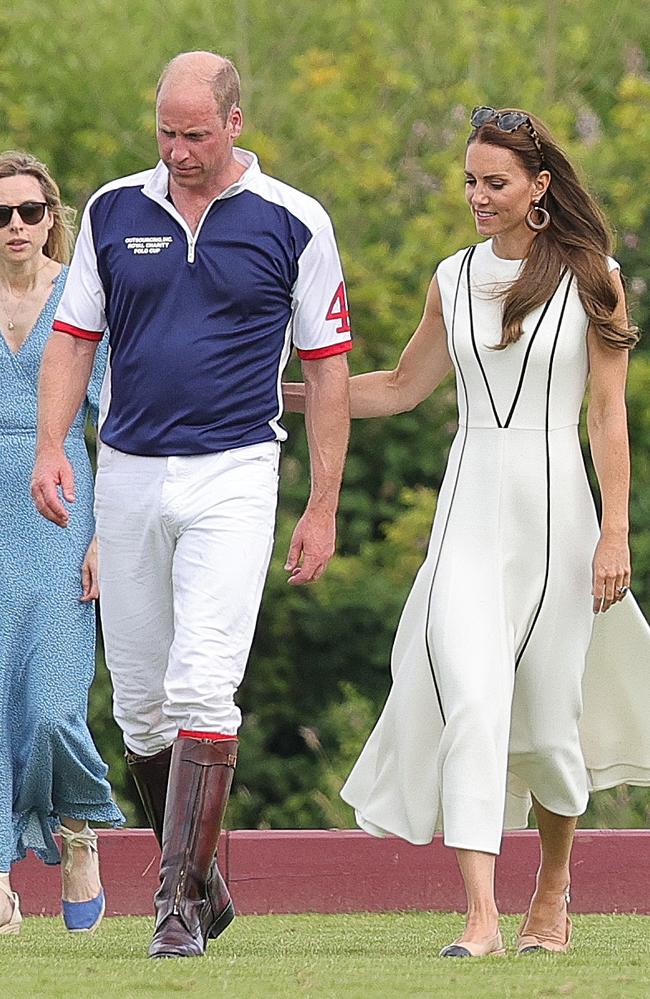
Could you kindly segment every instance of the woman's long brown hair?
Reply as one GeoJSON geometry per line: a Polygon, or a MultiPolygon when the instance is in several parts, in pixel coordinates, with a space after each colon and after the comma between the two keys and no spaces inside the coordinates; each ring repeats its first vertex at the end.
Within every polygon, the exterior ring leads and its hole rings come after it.
{"type": "Polygon", "coordinates": [[[545,168],[551,173],[551,181],[542,203],[552,219],[548,228],[536,234],[525,263],[518,277],[503,293],[503,316],[501,348],[520,339],[524,318],[548,300],[556,288],[562,268],[567,267],[575,276],[580,299],[591,324],[604,343],[617,349],[632,349],[638,341],[638,331],[626,320],[623,325],[616,317],[618,294],[609,272],[607,257],[611,254],[612,238],[610,229],[601,211],[580,181],[573,167],[544,124],[536,117],[527,115],[537,134],[543,155],[543,163],[530,131],[523,125],[513,132],[504,132],[491,122],[474,129],[470,135],[467,144],[478,142],[506,148],[514,153],[524,170],[534,179],[545,168]]]}

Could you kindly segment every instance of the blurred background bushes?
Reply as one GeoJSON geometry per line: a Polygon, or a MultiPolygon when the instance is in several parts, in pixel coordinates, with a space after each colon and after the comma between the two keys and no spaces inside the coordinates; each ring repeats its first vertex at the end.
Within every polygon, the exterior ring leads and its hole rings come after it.
{"type": "MultiPolygon", "coordinates": [[[[288,0],[277,6],[262,0],[139,0],[135,5],[103,0],[81,7],[71,0],[18,0],[0,9],[0,147],[25,147],[48,162],[69,202],[80,208],[93,189],[111,178],[146,168],[156,161],[153,104],[156,79],[164,63],[179,50],[209,48],[231,56],[242,73],[246,125],[241,144],[257,152],[266,171],[318,197],[334,219],[349,286],[356,345],[349,359],[354,372],[393,365],[421,314],[428,282],[440,259],[476,238],[463,198],[463,156],[470,110],[476,104],[525,107],[544,117],[569,151],[610,216],[636,322],[648,327],[650,243],[650,22],[645,1],[543,0],[504,4],[493,0],[437,0],[424,6],[411,0],[288,0]]],[[[291,531],[308,493],[307,453],[301,419],[286,418],[291,437],[284,450],[277,544],[251,659],[240,700],[245,716],[240,763],[228,818],[231,827],[352,826],[354,817],[337,793],[389,690],[389,651],[401,607],[422,557],[455,423],[454,388],[449,380],[413,414],[355,423],[341,503],[339,555],[317,587],[290,589],[282,567],[291,531]]],[[[630,363],[629,402],[634,471],[632,502],[634,587],[646,614],[650,608],[650,350],[644,341],[630,363]]],[[[110,686],[101,656],[89,714],[95,738],[109,763],[117,797],[134,824],[143,820],[124,770],[120,737],[112,721],[110,686]]],[[[625,788],[596,795],[583,824],[633,826],[647,824],[650,790],[625,788]]],[[[293,361],[288,376],[300,375],[293,361]]]]}

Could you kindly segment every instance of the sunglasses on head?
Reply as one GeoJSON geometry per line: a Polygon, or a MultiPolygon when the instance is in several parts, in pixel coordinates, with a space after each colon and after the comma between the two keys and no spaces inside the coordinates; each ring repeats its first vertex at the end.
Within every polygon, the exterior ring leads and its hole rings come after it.
{"type": "Polygon", "coordinates": [[[41,202],[27,201],[17,205],[0,205],[0,228],[6,227],[11,221],[14,211],[17,211],[23,223],[30,225],[35,225],[43,220],[47,206],[47,202],[41,202]]]}
{"type": "Polygon", "coordinates": [[[522,126],[526,128],[532,139],[543,164],[544,156],[539,137],[528,115],[520,111],[498,110],[484,105],[474,108],[470,117],[470,123],[473,128],[477,129],[489,123],[494,124],[502,131],[509,133],[515,131],[522,126]]]}

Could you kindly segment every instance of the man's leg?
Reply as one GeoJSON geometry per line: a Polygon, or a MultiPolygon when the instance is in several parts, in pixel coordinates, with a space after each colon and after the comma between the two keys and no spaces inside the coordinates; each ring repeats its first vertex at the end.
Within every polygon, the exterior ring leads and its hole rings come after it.
{"type": "MultiPolygon", "coordinates": [[[[167,698],[164,710],[179,732],[172,753],[163,836],[160,888],[156,896],[157,923],[150,956],[194,956],[203,953],[205,942],[201,916],[210,904],[206,882],[218,841],[234,769],[240,713],[233,700],[245,670],[272,547],[277,487],[277,445],[259,445],[203,458],[179,459],[179,481],[183,481],[182,528],[177,543],[173,566],[174,635],[165,682],[167,698]]],[[[210,935],[216,936],[233,917],[227,906],[218,912],[212,904],[210,935]]]]}
{"type": "Polygon", "coordinates": [[[159,889],[155,896],[156,930],[148,952],[152,958],[202,956],[209,937],[217,937],[233,920],[235,913],[231,898],[218,870],[216,851],[235,766],[238,743],[236,739],[211,741],[179,736],[172,750],[163,834],[159,889]]]}
{"type": "MultiPolygon", "coordinates": [[[[96,492],[96,507],[100,556],[100,585],[102,593],[102,620],[107,662],[113,682],[115,716],[123,731],[126,745],[126,761],[158,843],[162,846],[163,824],[173,742],[178,729],[162,710],[165,698],[164,681],[173,634],[172,571],[175,536],[172,519],[164,508],[168,478],[168,460],[124,455],[103,446],[96,492]]],[[[207,937],[219,916],[230,903],[229,892],[215,864],[207,884],[210,904],[202,914],[203,933],[207,937]]]]}
{"type": "Polygon", "coordinates": [[[162,843],[165,807],[171,761],[172,745],[151,756],[143,756],[127,750],[125,754],[126,762],[142,803],[147,819],[161,848],[162,843]]]}
{"type": "MultiPolygon", "coordinates": [[[[151,756],[140,756],[127,750],[125,756],[128,767],[139,794],[145,813],[159,845],[162,850],[165,810],[172,755],[172,746],[151,756]]],[[[228,924],[224,919],[224,914],[229,908],[234,916],[229,892],[214,856],[207,883],[207,897],[208,903],[200,917],[204,940],[217,936],[228,924]]]]}
{"type": "MultiPolygon", "coordinates": [[[[163,515],[168,460],[150,459],[120,454],[104,446],[101,450],[96,496],[97,527],[100,553],[99,567],[102,598],[102,620],[107,663],[113,682],[115,716],[123,731],[126,745],[126,761],[158,843],[162,846],[164,816],[173,742],[178,729],[162,710],[165,698],[164,681],[173,635],[172,571],[175,534],[170,518],[163,515]]],[[[218,916],[231,901],[227,888],[215,864],[208,885],[209,906],[203,914],[202,923],[206,937],[218,916]]]]}
{"type": "Polygon", "coordinates": [[[164,681],[173,634],[172,570],[175,541],[174,533],[162,516],[162,499],[167,459],[126,455],[105,446],[100,449],[95,503],[98,543],[102,626],[107,664],[113,684],[115,718],[123,733],[127,751],[147,758],[169,747],[178,733],[174,721],[164,713],[164,681]]]}

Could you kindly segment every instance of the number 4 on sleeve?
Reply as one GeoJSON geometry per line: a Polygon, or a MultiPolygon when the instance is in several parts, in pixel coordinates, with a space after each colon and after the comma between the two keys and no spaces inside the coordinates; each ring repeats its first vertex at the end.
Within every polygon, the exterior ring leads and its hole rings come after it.
{"type": "Polygon", "coordinates": [[[329,307],[326,317],[327,320],[341,320],[341,325],[337,327],[335,332],[341,334],[350,332],[351,328],[349,318],[349,310],[347,302],[345,284],[341,281],[334,295],[329,307]]]}

